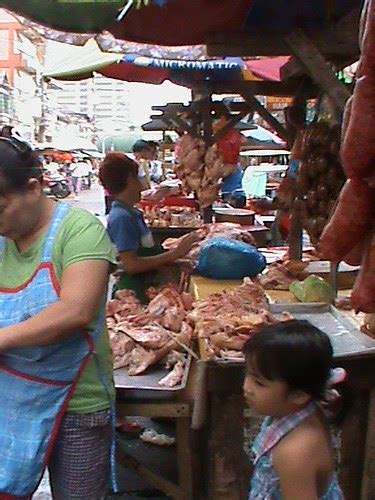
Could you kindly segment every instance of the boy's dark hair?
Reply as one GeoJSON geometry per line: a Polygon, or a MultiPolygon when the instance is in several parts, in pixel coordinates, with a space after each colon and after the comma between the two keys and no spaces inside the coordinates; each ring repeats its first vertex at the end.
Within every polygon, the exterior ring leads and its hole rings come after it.
{"type": "Polygon", "coordinates": [[[43,176],[41,165],[38,155],[27,144],[12,138],[8,138],[0,137],[0,194],[4,195],[9,193],[22,191],[26,189],[30,179],[34,178],[41,180],[43,176]]]}
{"type": "Polygon", "coordinates": [[[100,166],[99,173],[99,179],[106,190],[112,195],[118,194],[126,188],[128,183],[129,176],[137,177],[138,173],[138,164],[124,154],[119,152],[111,152],[106,154],[106,155],[100,166]]]}
{"type": "Polygon", "coordinates": [[[252,363],[262,376],[269,380],[283,380],[291,389],[300,390],[318,400],[324,399],[324,394],[332,365],[333,351],[331,343],[327,335],[307,321],[303,320],[291,320],[264,327],[252,336],[246,343],[243,349],[246,359],[246,364],[252,363]]]}

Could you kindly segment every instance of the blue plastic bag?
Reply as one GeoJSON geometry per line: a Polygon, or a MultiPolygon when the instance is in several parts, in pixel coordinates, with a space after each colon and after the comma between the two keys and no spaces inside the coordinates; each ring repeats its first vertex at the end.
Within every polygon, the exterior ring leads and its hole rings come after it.
{"type": "Polygon", "coordinates": [[[198,265],[196,270],[198,274],[209,278],[218,279],[242,279],[245,277],[254,277],[263,271],[266,266],[266,257],[254,247],[244,242],[218,237],[210,240],[203,246],[200,253],[198,265]]]}

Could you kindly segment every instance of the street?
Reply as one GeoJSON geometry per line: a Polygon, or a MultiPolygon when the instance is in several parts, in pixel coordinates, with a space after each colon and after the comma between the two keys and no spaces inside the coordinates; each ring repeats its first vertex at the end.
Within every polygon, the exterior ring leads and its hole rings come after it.
{"type": "Polygon", "coordinates": [[[83,208],[98,216],[102,219],[104,218],[104,194],[102,186],[98,182],[92,183],[91,189],[81,191],[78,201],[74,201],[73,195],[71,195],[63,201],[68,203],[73,206],[83,208]]]}

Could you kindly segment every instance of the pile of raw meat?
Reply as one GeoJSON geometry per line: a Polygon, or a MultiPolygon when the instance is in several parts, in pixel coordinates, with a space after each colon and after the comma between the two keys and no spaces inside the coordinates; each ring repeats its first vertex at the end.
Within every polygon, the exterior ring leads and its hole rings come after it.
{"type": "Polygon", "coordinates": [[[191,207],[180,207],[167,206],[163,207],[153,206],[151,207],[145,207],[143,211],[145,219],[147,225],[153,227],[169,227],[173,226],[178,227],[189,227],[189,228],[202,226],[203,222],[201,218],[200,213],[191,207]]]}
{"type": "Polygon", "coordinates": [[[337,262],[342,260],[352,265],[362,265],[354,286],[351,299],[353,309],[367,313],[375,313],[375,228],[374,224],[375,212],[375,65],[374,61],[375,47],[375,0],[366,0],[363,10],[360,29],[360,45],[361,53],[353,96],[347,101],[342,130],[342,141],[341,156],[347,180],[341,193],[335,210],[322,235],[319,246],[323,257],[337,262]]]}
{"type": "Polygon", "coordinates": [[[107,303],[107,323],[114,362],[114,369],[126,367],[129,375],[138,375],[143,373],[152,365],[162,362],[171,372],[158,383],[162,385],[172,387],[179,384],[183,376],[187,356],[183,346],[190,346],[193,334],[193,329],[186,320],[188,312],[192,309],[192,300],[190,295],[186,293],[179,293],[176,287],[171,284],[159,290],[149,289],[149,295],[150,301],[147,307],[141,305],[131,290],[123,290],[116,292],[116,297],[107,303]]]}
{"type": "MultiPolygon", "coordinates": [[[[258,285],[252,282],[249,278],[245,278],[243,284],[233,289],[224,290],[223,292],[211,295],[206,300],[195,303],[192,311],[188,314],[188,318],[194,326],[195,335],[205,343],[205,350],[208,359],[243,359],[242,349],[247,339],[261,327],[279,321],[275,319],[271,312],[268,300],[262,288],[258,285]]],[[[284,313],[285,319],[292,319],[284,313]]]]}
{"type": "Polygon", "coordinates": [[[289,286],[295,281],[303,278],[301,275],[302,271],[308,266],[309,262],[308,260],[302,261],[284,260],[286,261],[277,261],[268,266],[264,274],[259,276],[256,281],[264,290],[289,290],[289,286]]]}
{"type": "Polygon", "coordinates": [[[201,208],[207,207],[217,200],[218,195],[220,179],[227,175],[221,151],[214,145],[207,148],[203,140],[191,137],[188,133],[181,138],[178,159],[179,163],[176,167],[176,174],[181,181],[184,189],[188,193],[193,192],[197,194],[198,201],[201,208]]]}
{"type": "MultiPolygon", "coordinates": [[[[240,224],[226,222],[218,223],[206,224],[196,232],[203,238],[198,242],[197,242],[185,258],[189,260],[193,263],[197,262],[199,258],[199,254],[203,245],[213,238],[220,237],[226,238],[228,239],[242,241],[251,245],[255,245],[255,241],[249,231],[244,229],[240,224]]],[[[167,250],[174,249],[179,245],[181,238],[168,238],[163,243],[163,247],[167,250]]]]}

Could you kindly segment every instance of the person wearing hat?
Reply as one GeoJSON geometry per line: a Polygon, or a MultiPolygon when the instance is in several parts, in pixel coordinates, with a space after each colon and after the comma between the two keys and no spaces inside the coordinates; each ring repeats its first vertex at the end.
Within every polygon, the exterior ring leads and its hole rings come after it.
{"type": "MultiPolygon", "coordinates": [[[[243,172],[240,163],[240,152],[242,143],[244,139],[241,133],[233,127],[217,143],[217,148],[222,154],[224,165],[224,170],[225,174],[222,181],[221,190],[223,200],[232,204],[237,207],[241,207],[246,205],[246,197],[242,187],[242,182],[243,172]]],[[[232,117],[230,111],[226,109],[222,109],[217,114],[218,120],[214,126],[214,132],[219,131],[229,123],[232,117]]]]}
{"type": "Polygon", "coordinates": [[[141,182],[143,191],[151,188],[150,179],[150,162],[153,158],[154,154],[154,149],[148,141],[141,139],[136,141],[133,145],[132,149],[134,156],[134,158],[137,163],[139,167],[138,172],[138,176],[141,182]]]}

